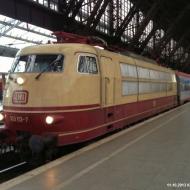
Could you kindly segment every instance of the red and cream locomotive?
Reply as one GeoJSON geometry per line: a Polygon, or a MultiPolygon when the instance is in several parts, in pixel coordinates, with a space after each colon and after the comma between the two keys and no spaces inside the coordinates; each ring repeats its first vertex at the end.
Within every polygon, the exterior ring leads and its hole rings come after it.
{"type": "Polygon", "coordinates": [[[15,143],[22,136],[27,136],[29,140],[32,149],[40,142],[46,142],[46,139],[51,140],[56,142],[56,146],[61,146],[83,142],[94,138],[120,128],[134,122],[171,108],[177,105],[177,84],[175,72],[170,69],[159,66],[155,61],[136,56],[129,53],[124,55],[95,47],[87,44],[73,43],[58,43],[54,44],[40,45],[31,47],[27,47],[19,51],[17,55],[5,85],[3,107],[4,105],[4,118],[5,128],[3,132],[11,135],[12,143],[15,143]]]}

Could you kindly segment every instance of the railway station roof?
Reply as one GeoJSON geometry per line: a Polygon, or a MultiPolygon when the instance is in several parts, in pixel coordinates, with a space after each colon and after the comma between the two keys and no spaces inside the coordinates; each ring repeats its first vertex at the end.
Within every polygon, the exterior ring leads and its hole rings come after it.
{"type": "Polygon", "coordinates": [[[3,15],[0,15],[0,72],[7,72],[10,68],[13,61],[13,58],[16,54],[18,50],[22,48],[27,46],[39,44],[46,43],[50,40],[55,41],[55,37],[52,36],[52,31],[23,22],[7,17],[3,15]]]}
{"type": "MultiPolygon", "coordinates": [[[[54,31],[60,30],[73,33],[87,35],[96,35],[105,39],[110,44],[122,45],[129,50],[148,57],[155,59],[159,58],[163,65],[182,71],[190,72],[190,27],[189,23],[190,19],[190,4],[189,0],[116,0],[67,0],[63,1],[59,0],[22,0],[18,1],[12,0],[0,0],[0,3],[4,6],[0,6],[0,13],[15,19],[19,22],[25,22],[25,24],[20,24],[20,27],[25,27],[24,31],[26,32],[30,24],[31,24],[54,31]]],[[[15,24],[15,30],[9,22],[9,27],[12,27],[12,33],[21,33],[20,29],[15,24]]],[[[33,40],[38,44],[39,42],[35,36],[33,40]]],[[[18,41],[20,36],[16,36],[18,41]]]]}
{"type": "MultiPolygon", "coordinates": [[[[184,45],[189,45],[190,43],[190,4],[189,0],[146,0],[140,5],[140,9],[147,14],[151,7],[154,3],[158,2],[158,6],[157,9],[159,9],[159,10],[156,15],[152,18],[154,22],[160,26],[164,31],[166,31],[170,28],[172,24],[174,24],[174,28],[172,31],[172,35],[176,40],[180,40],[180,39],[186,32],[186,40],[184,40],[184,45]]],[[[138,3],[138,0],[130,0],[136,4],[138,3]]]]}

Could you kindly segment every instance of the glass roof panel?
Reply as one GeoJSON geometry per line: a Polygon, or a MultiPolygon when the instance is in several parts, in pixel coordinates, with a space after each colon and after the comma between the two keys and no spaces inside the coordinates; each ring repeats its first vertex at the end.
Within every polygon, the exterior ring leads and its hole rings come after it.
{"type": "MultiPolygon", "coordinates": [[[[23,22],[7,17],[3,15],[0,15],[0,45],[3,46],[15,48],[20,49],[29,46],[41,43],[43,44],[48,42],[49,41],[56,41],[56,37],[52,36],[52,31],[23,22]]],[[[11,65],[13,61],[13,58],[3,57],[0,54],[0,72],[8,72],[8,70],[10,70],[11,65]]]]}

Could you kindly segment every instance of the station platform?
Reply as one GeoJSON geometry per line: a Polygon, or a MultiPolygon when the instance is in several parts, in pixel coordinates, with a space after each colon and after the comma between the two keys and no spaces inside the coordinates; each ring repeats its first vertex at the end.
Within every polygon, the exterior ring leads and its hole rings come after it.
{"type": "Polygon", "coordinates": [[[181,188],[186,189],[190,189],[190,109],[190,103],[184,105],[145,121],[131,128],[122,131],[88,146],[34,170],[0,185],[0,190],[75,190],[160,190],[181,188]]]}

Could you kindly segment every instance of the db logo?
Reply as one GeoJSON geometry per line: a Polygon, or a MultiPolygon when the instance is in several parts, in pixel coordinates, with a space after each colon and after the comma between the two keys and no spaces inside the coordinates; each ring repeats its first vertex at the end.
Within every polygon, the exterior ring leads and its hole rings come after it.
{"type": "Polygon", "coordinates": [[[28,100],[28,91],[21,90],[19,91],[15,91],[13,92],[12,103],[15,104],[27,104],[28,100]]]}

